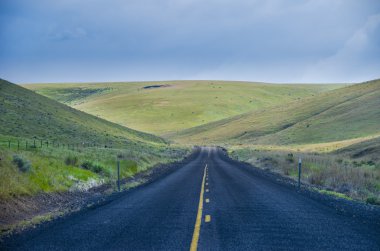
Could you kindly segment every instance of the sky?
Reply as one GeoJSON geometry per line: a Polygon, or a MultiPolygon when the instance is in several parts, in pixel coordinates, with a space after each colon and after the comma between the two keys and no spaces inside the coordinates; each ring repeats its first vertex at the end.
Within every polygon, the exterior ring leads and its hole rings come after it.
{"type": "Polygon", "coordinates": [[[286,83],[327,83],[360,82],[380,78],[380,0],[374,0],[99,0],[0,0],[0,78],[17,83],[56,82],[147,81],[158,80],[183,80],[188,79],[233,80],[286,83]]]}

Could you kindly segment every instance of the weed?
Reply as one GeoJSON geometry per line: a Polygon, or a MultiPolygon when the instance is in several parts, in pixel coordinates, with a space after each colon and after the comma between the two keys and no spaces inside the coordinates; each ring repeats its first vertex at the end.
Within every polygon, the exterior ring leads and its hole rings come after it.
{"type": "Polygon", "coordinates": [[[85,161],[79,166],[84,169],[89,170],[97,174],[101,174],[105,176],[110,176],[110,171],[106,168],[99,164],[96,164],[89,161],[85,161]]]}
{"type": "Polygon", "coordinates": [[[292,153],[289,153],[286,158],[287,161],[291,163],[295,162],[294,161],[294,157],[292,153]]]}
{"type": "Polygon", "coordinates": [[[78,157],[76,156],[67,156],[64,161],[64,163],[68,166],[77,166],[78,162],[78,157]]]}
{"type": "Polygon", "coordinates": [[[29,161],[18,155],[13,155],[13,163],[17,165],[17,166],[20,171],[25,173],[26,172],[30,171],[31,167],[31,165],[29,161]]]}

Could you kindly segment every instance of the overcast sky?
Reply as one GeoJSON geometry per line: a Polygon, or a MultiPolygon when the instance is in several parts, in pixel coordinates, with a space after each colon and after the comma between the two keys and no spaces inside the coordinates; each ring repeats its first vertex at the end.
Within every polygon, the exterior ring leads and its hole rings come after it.
{"type": "Polygon", "coordinates": [[[36,82],[117,81],[169,80],[196,79],[239,80],[273,82],[358,82],[380,77],[380,0],[374,0],[177,0],[0,0],[0,78],[19,83],[36,82]]]}

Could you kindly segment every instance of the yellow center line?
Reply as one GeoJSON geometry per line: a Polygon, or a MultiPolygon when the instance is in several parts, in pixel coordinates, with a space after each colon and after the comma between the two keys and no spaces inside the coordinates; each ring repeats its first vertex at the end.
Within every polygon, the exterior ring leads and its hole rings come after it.
{"type": "Polygon", "coordinates": [[[203,202],[204,187],[205,181],[206,172],[207,164],[206,165],[204,171],[202,182],[201,190],[197,216],[194,230],[191,244],[190,251],[196,251],[197,249],[200,232],[200,229],[202,220],[203,202]]]}

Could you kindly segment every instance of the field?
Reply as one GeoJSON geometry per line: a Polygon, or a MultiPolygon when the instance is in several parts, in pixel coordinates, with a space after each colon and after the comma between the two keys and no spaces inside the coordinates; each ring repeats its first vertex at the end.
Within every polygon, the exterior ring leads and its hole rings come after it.
{"type": "Polygon", "coordinates": [[[380,80],[358,84],[334,90],[288,103],[269,109],[254,111],[205,125],[193,128],[171,135],[171,138],[181,142],[188,142],[201,144],[205,142],[220,144],[228,144],[284,145],[321,143],[345,140],[369,136],[380,133],[380,80]]]}
{"type": "Polygon", "coordinates": [[[162,135],[166,135],[211,122],[248,112],[261,110],[285,103],[340,87],[342,85],[279,85],[259,83],[212,81],[169,81],[165,82],[110,83],[62,84],[29,84],[24,86],[50,98],[51,98],[69,105],[75,108],[125,126],[141,131],[162,135]]]}
{"type": "Polygon", "coordinates": [[[0,85],[0,125],[0,186],[0,202],[18,196],[31,196],[43,192],[48,193],[65,191],[92,187],[105,183],[115,184],[117,159],[121,160],[121,178],[128,178],[157,164],[178,160],[184,156],[188,150],[182,147],[168,145],[164,139],[153,135],[136,131],[104,120],[79,111],[8,82],[1,80],[0,85]]]}
{"type": "Polygon", "coordinates": [[[364,83],[352,85],[279,85],[256,83],[208,81],[90,84],[64,84],[60,85],[46,84],[25,86],[37,92],[87,112],[133,128],[162,135],[167,139],[185,145],[219,145],[229,148],[232,156],[270,170],[295,178],[295,158],[300,157],[304,158],[305,164],[303,182],[346,196],[375,203],[380,200],[379,147],[380,125],[380,81],[376,80],[364,83]]]}
{"type": "Polygon", "coordinates": [[[0,120],[5,126],[1,130],[3,164],[9,167],[6,172],[10,184],[17,184],[17,180],[25,180],[25,188],[12,188],[7,192],[16,191],[20,194],[30,191],[58,191],[89,182],[112,182],[115,178],[116,155],[122,156],[124,167],[122,176],[126,178],[157,163],[177,160],[193,145],[217,145],[227,147],[232,156],[262,168],[295,178],[296,172],[296,162],[299,156],[304,159],[303,182],[317,187],[325,192],[375,203],[380,202],[380,126],[380,80],[376,80],[352,85],[338,84],[323,85],[305,84],[290,84],[282,85],[259,83],[216,81],[185,81],[110,83],[26,84],[31,91],[4,83],[0,98],[6,101],[0,108],[6,113],[0,120]],[[17,140],[32,142],[51,141],[57,147],[15,151],[17,140]],[[32,171],[25,175],[15,169],[15,154],[32,163],[32,171]],[[28,182],[47,173],[55,178],[46,183],[38,181],[31,186],[28,182]],[[65,180],[68,169],[76,182],[65,180]],[[6,150],[9,138],[13,143],[13,150],[6,150]],[[17,177],[13,181],[8,177],[17,177]]]}

